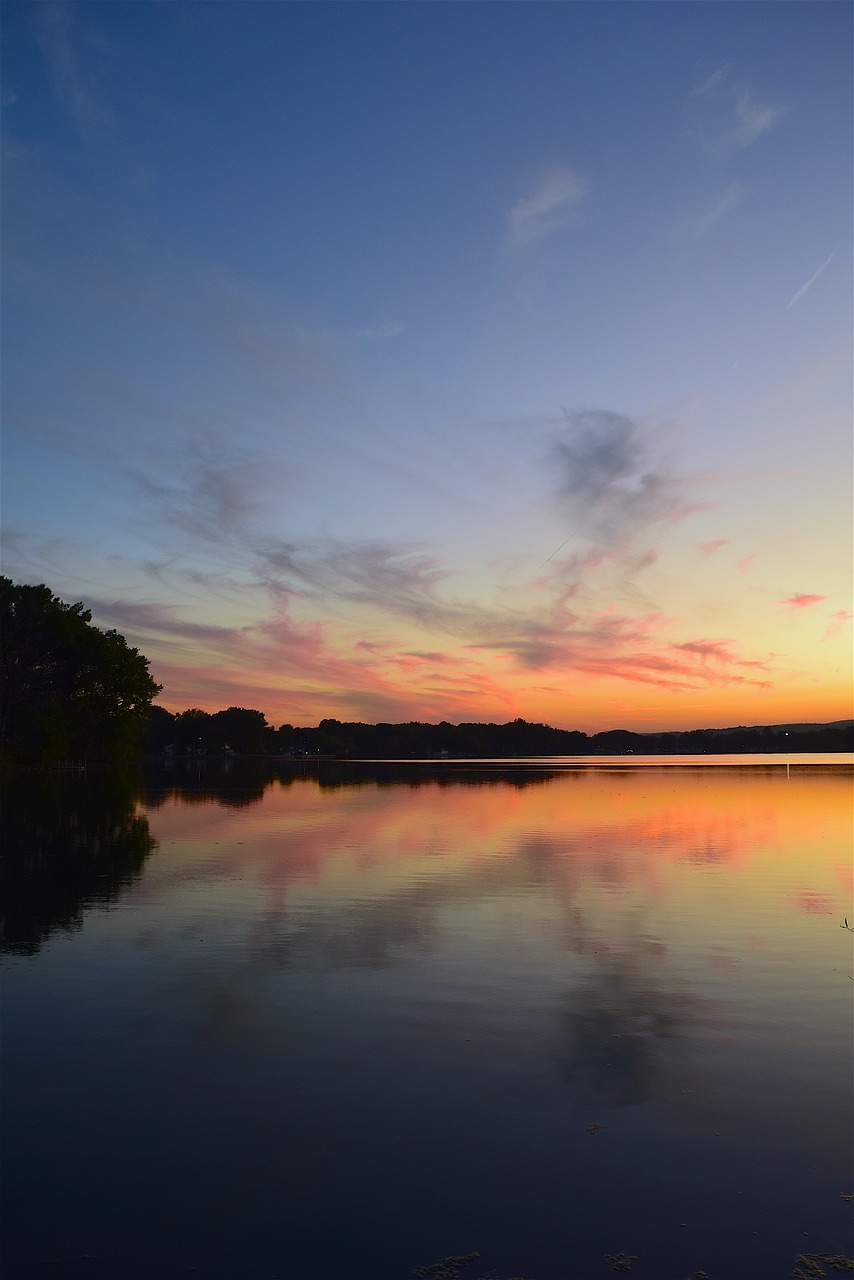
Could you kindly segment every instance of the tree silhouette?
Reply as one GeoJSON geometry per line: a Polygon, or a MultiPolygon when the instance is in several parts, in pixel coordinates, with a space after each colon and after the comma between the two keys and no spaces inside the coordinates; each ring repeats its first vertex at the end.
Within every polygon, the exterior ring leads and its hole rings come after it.
{"type": "Polygon", "coordinates": [[[71,758],[126,760],[139,747],[151,702],[160,689],[148,672],[148,660],[115,630],[103,631],[91,625],[91,612],[80,602],[70,605],[55,597],[46,585],[18,585],[0,576],[0,624],[4,641],[0,658],[0,749],[4,758],[27,763],[44,763],[71,758]]]}

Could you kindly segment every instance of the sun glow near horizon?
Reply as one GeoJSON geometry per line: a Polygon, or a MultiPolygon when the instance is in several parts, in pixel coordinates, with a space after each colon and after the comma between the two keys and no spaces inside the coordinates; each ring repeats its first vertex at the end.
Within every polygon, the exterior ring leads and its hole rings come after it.
{"type": "Polygon", "coordinates": [[[4,74],[4,573],[84,604],[149,657],[167,709],[255,706],[273,723],[533,720],[564,728],[657,730],[843,719],[852,716],[851,12],[847,7],[772,3],[762,6],[294,6],[196,5],[186,8],[70,4],[9,6],[4,74]]]}

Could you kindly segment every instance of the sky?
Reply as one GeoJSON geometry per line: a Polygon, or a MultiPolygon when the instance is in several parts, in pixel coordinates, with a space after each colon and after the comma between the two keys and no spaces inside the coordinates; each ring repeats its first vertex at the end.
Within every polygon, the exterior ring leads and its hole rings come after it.
{"type": "Polygon", "coordinates": [[[87,604],[98,626],[117,629],[148,657],[167,709],[254,707],[275,723],[534,720],[589,732],[836,720],[852,715],[852,7],[837,2],[645,3],[129,3],[3,4],[2,573],[87,604]]]}

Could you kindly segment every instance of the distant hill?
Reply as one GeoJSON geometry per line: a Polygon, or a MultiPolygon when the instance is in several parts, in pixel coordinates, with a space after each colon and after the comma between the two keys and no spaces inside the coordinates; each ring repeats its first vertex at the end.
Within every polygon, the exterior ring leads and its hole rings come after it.
{"type": "MultiPolygon", "coordinates": [[[[833,729],[849,729],[854,728],[854,719],[844,719],[831,722],[822,723],[812,722],[798,722],[766,726],[773,732],[809,732],[833,729]]],[[[757,726],[739,726],[712,730],[704,730],[704,732],[715,732],[721,734],[727,734],[746,731],[757,728],[757,726]]]]}

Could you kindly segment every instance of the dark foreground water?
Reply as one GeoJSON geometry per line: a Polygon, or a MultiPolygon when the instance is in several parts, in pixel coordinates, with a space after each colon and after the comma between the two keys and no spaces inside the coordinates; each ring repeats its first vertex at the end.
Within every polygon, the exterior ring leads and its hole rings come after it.
{"type": "Polygon", "coordinates": [[[586,762],[584,766],[272,766],[175,764],[136,782],[96,776],[17,780],[6,799],[4,852],[3,1119],[4,1280],[401,1280],[448,1255],[479,1251],[459,1277],[524,1276],[528,1280],[597,1280],[633,1256],[631,1276],[653,1280],[778,1280],[808,1266],[797,1254],[852,1255],[852,938],[852,799],[850,766],[751,761],[750,767],[586,762]]]}

